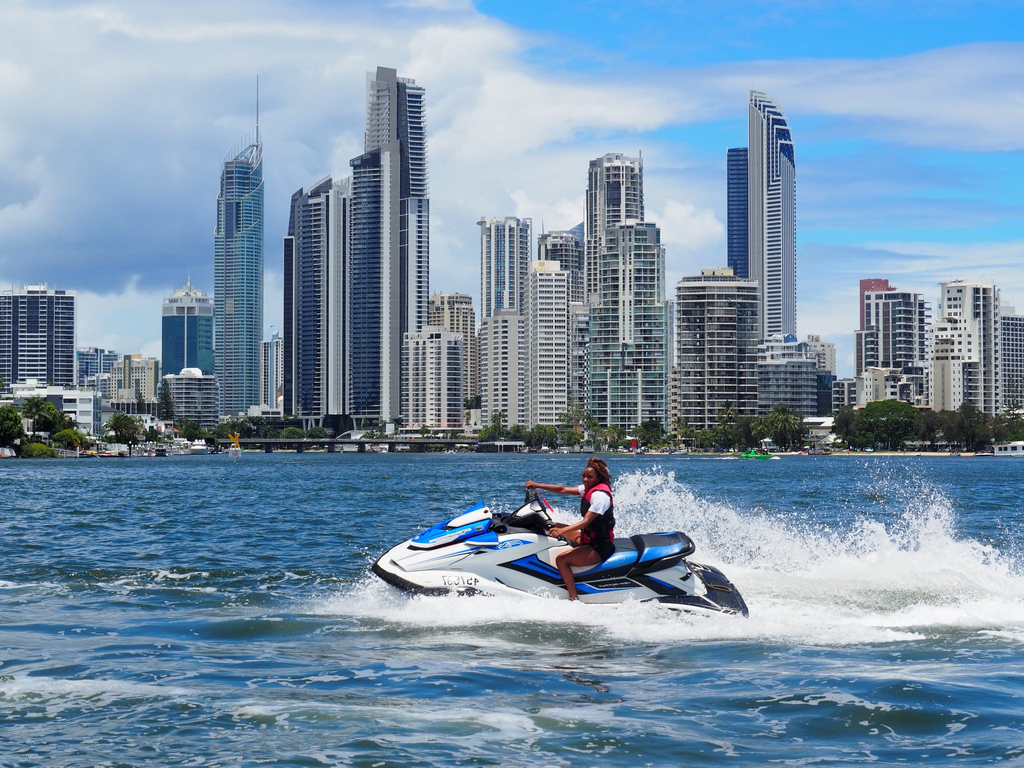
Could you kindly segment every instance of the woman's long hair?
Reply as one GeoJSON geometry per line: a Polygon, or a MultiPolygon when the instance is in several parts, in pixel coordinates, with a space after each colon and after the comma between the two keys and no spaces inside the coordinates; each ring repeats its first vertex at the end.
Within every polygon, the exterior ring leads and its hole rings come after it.
{"type": "Polygon", "coordinates": [[[593,457],[587,461],[587,466],[594,470],[600,483],[611,485],[611,478],[610,471],[606,463],[601,458],[593,457]]]}

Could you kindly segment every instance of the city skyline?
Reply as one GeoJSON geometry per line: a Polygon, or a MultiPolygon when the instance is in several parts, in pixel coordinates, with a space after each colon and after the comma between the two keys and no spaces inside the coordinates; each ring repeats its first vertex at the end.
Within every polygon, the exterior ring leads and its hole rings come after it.
{"type": "Polygon", "coordinates": [[[366,72],[386,64],[428,88],[427,128],[431,151],[432,292],[465,292],[479,302],[478,216],[532,217],[535,232],[570,229],[584,218],[587,162],[611,151],[644,158],[646,216],[662,229],[670,294],[679,278],[726,264],[726,149],[745,143],[747,90],[762,90],[785,108],[800,154],[797,238],[799,337],[811,332],[838,343],[841,375],[851,373],[859,278],[882,277],[935,303],[941,281],[994,280],[1005,304],[1024,305],[1020,176],[1024,173],[1019,72],[1024,46],[1006,39],[1024,13],[1011,3],[907,5],[900,10],[840,5],[803,9],[795,22],[764,6],[744,13],[736,3],[684,10],[653,4],[638,23],[651,32],[641,47],[610,31],[617,13],[601,2],[570,14],[570,5],[435,3],[431,7],[301,4],[297,10],[269,5],[247,11],[242,25],[235,6],[200,10],[187,2],[173,9],[112,4],[17,5],[0,8],[0,35],[8,56],[0,66],[0,283],[52,285],[78,291],[81,321],[79,344],[159,356],[160,302],[188,270],[202,291],[213,290],[211,201],[222,148],[253,124],[251,82],[260,71],[265,149],[267,262],[263,337],[281,326],[282,275],[275,245],[285,233],[290,192],[328,174],[347,176],[347,161],[362,151],[366,72]],[[32,85],[61,70],[60,93],[44,102],[32,85]],[[157,167],[160,198],[135,192],[157,167]],[[54,238],[50,224],[56,214],[68,224],[54,238]],[[347,54],[340,63],[330,52],[341,44],[347,54]],[[319,54],[325,64],[306,67],[319,54]]]}

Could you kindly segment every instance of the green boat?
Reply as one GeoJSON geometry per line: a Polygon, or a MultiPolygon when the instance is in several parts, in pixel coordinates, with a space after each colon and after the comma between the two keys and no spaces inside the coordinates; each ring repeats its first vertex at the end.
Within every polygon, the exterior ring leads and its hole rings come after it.
{"type": "Polygon", "coordinates": [[[754,449],[751,449],[746,452],[740,455],[740,458],[751,459],[770,459],[774,458],[771,455],[759,453],[754,449]]]}

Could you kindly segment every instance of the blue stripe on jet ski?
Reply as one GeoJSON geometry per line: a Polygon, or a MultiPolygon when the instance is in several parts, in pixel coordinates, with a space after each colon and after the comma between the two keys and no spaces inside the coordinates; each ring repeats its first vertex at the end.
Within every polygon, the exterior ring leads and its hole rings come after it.
{"type": "Polygon", "coordinates": [[[647,575],[646,578],[651,581],[661,585],[668,589],[676,591],[680,590],[679,586],[670,584],[662,580],[649,575],[647,575]]]}

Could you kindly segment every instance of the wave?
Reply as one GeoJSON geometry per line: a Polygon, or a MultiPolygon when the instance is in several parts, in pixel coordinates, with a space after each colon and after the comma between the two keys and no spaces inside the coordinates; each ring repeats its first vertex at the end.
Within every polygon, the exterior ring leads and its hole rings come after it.
{"type": "Polygon", "coordinates": [[[701,497],[669,472],[655,468],[622,474],[616,480],[617,535],[684,529],[698,545],[693,560],[722,567],[745,597],[752,615],[746,620],[722,616],[678,616],[655,605],[636,603],[614,606],[579,605],[528,596],[515,599],[404,596],[372,577],[315,602],[310,611],[323,614],[341,614],[423,628],[482,627],[513,622],[538,622],[554,626],[590,627],[626,642],[646,643],[709,639],[750,639],[819,645],[905,642],[951,631],[966,631],[1017,642],[1024,633],[1024,575],[1013,556],[958,532],[952,505],[938,490],[912,478],[895,481],[876,480],[877,508],[819,515],[737,508],[728,503],[701,497]]]}

